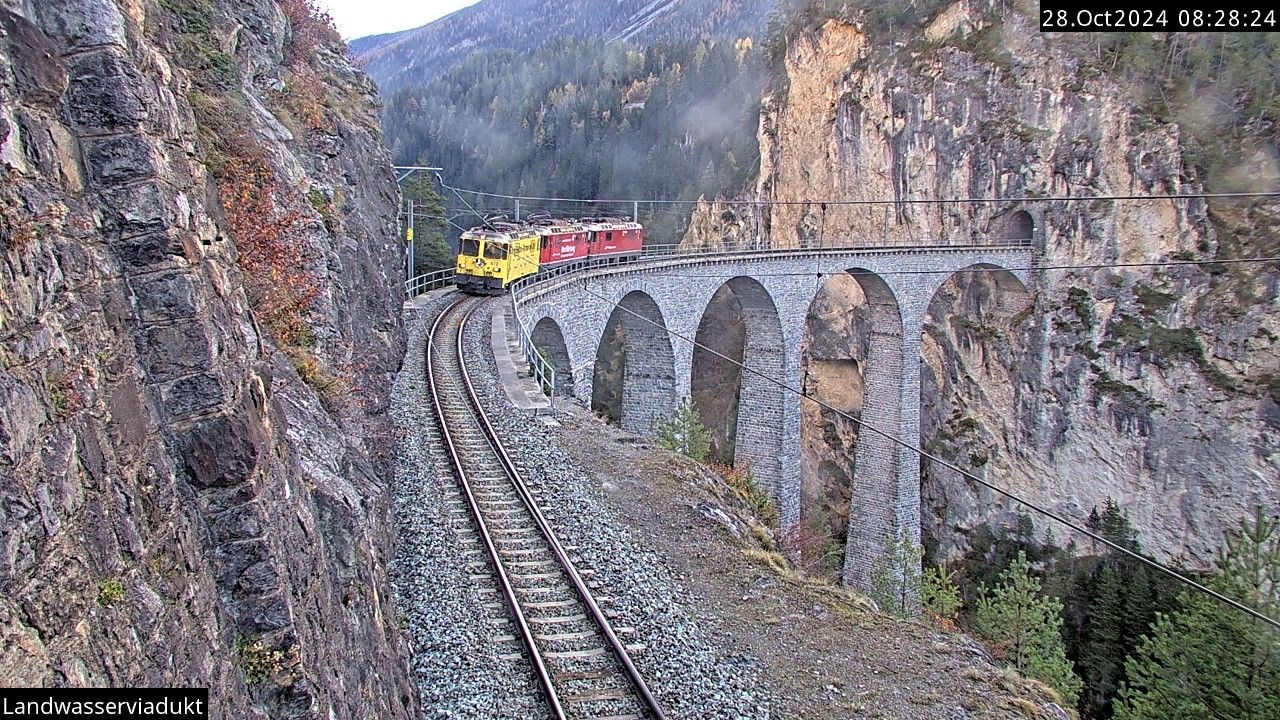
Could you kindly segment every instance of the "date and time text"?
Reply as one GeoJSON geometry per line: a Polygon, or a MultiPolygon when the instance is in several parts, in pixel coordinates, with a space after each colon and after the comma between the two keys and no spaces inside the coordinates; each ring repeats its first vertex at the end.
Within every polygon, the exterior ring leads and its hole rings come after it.
{"type": "Polygon", "coordinates": [[[1280,23],[1275,5],[1249,0],[1239,3],[1217,1],[1200,7],[1188,4],[1179,4],[1175,7],[1152,7],[1146,2],[1136,3],[1148,6],[1142,9],[1095,5],[1087,1],[1074,3],[1057,0],[1043,0],[1040,4],[1040,30],[1053,32],[1178,31],[1280,32],[1280,23]]]}

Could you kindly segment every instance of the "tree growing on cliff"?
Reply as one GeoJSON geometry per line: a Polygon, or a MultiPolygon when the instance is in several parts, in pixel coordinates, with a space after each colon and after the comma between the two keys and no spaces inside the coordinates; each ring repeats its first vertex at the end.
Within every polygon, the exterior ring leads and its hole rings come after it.
{"type": "Polygon", "coordinates": [[[1051,566],[1061,552],[1048,538],[1042,540],[1038,538],[1033,520],[1029,515],[1019,513],[1014,522],[997,525],[984,524],[975,529],[970,539],[970,547],[957,567],[956,579],[960,589],[964,610],[962,620],[965,625],[972,622],[972,612],[976,609],[980,586],[996,584],[1000,576],[1019,554],[1023,553],[1031,563],[1051,566]]]}
{"type": "MultiPolygon", "coordinates": [[[[414,274],[418,275],[454,266],[454,254],[445,241],[444,232],[446,215],[444,202],[430,177],[420,171],[405,182],[402,192],[404,198],[414,203],[414,274]]],[[[427,166],[426,160],[418,160],[418,166],[427,166]]]]}
{"type": "Polygon", "coordinates": [[[660,445],[665,449],[683,454],[698,462],[704,461],[709,453],[712,436],[700,419],[690,399],[686,398],[672,415],[658,418],[656,422],[656,432],[660,445]]]}
{"type": "MultiPolygon", "coordinates": [[[[1114,717],[1124,720],[1231,718],[1235,720],[1273,720],[1280,717],[1280,634],[1275,629],[1199,591],[1187,590],[1180,597],[1182,608],[1172,614],[1161,615],[1149,637],[1145,638],[1126,664],[1127,681],[1122,688],[1114,717]]],[[[1218,573],[1207,582],[1211,587],[1270,617],[1280,617],[1280,520],[1265,517],[1259,508],[1250,521],[1243,521],[1229,536],[1218,561],[1218,573]]]]}
{"type": "Polygon", "coordinates": [[[987,640],[993,654],[1026,675],[1041,680],[1058,692],[1066,703],[1075,704],[1082,684],[1066,656],[1060,633],[1062,605],[1058,599],[1041,595],[1041,582],[1031,574],[1030,564],[1024,552],[1020,552],[1010,566],[1000,575],[999,584],[989,590],[985,585],[980,588],[974,630],[987,640]]]}

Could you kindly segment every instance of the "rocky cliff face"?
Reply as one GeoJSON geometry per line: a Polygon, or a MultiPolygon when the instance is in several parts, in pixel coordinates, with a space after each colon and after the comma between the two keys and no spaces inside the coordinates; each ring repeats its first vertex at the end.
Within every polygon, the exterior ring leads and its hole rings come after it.
{"type": "MultiPolygon", "coordinates": [[[[1109,496],[1128,510],[1148,549],[1205,564],[1220,541],[1221,529],[1258,503],[1273,511],[1280,507],[1277,266],[1273,264],[1212,265],[1200,262],[1275,254],[1280,209],[1273,204],[1218,201],[1002,201],[973,205],[822,206],[811,199],[1046,198],[1190,193],[1202,186],[1185,162],[1177,126],[1150,118],[1125,88],[1108,80],[1094,57],[1056,45],[1035,29],[1033,18],[980,3],[959,2],[939,13],[919,38],[891,47],[877,46],[858,25],[834,20],[787,44],[782,88],[766,101],[761,123],[761,168],[756,197],[801,203],[775,206],[756,219],[718,205],[700,210],[686,243],[714,243],[760,235],[775,246],[956,243],[1034,236],[1041,266],[1103,266],[1041,271],[1026,292],[997,273],[952,279],[934,300],[924,343],[923,435],[926,446],[979,475],[1078,520],[1109,496]],[[1159,267],[1112,267],[1144,262],[1178,264],[1159,267]]],[[[925,463],[925,533],[945,554],[964,547],[966,533],[981,523],[1007,521],[1015,507],[925,463]]],[[[857,293],[846,292],[816,311],[811,321],[808,383],[831,387],[857,409],[857,293]]],[[[835,498],[853,465],[848,421],[814,414],[806,419],[806,487],[824,487],[835,498]]],[[[1274,148],[1254,156],[1255,186],[1276,187],[1274,148]]]]}
{"type": "Polygon", "coordinates": [[[304,2],[168,2],[164,0],[7,0],[0,13],[0,297],[0,681],[6,684],[208,686],[219,717],[396,718],[416,716],[416,700],[384,570],[391,538],[386,496],[389,388],[403,355],[395,187],[380,140],[372,85],[349,65],[304,2]]]}

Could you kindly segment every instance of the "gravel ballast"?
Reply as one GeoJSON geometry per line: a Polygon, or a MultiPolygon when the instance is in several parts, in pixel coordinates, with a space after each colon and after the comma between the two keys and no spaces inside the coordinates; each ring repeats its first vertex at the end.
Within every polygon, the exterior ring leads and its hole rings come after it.
{"type": "Polygon", "coordinates": [[[597,593],[613,598],[601,606],[616,613],[614,628],[634,628],[634,633],[622,637],[627,644],[644,646],[632,658],[665,710],[674,718],[769,718],[769,700],[758,679],[754,659],[724,649],[702,633],[694,610],[698,604],[687,595],[667,564],[629,533],[615,509],[600,500],[597,478],[580,470],[561,447],[555,434],[533,413],[515,409],[498,383],[490,340],[490,322],[500,321],[505,298],[492,301],[474,315],[464,340],[464,349],[471,364],[472,382],[511,457],[524,469],[526,480],[543,491],[544,506],[563,544],[577,547],[575,562],[580,570],[591,570],[602,588],[597,593]],[[500,313],[492,319],[489,310],[500,313]]]}
{"type": "Polygon", "coordinates": [[[502,650],[490,642],[493,632],[489,621],[505,615],[505,611],[484,608],[494,597],[480,593],[480,585],[471,579],[462,543],[470,528],[466,518],[445,502],[454,482],[428,397],[425,364],[426,337],[433,319],[457,296],[449,292],[420,299],[421,308],[405,313],[409,339],[406,361],[397,379],[391,412],[396,426],[398,466],[392,506],[398,523],[397,546],[390,572],[403,622],[407,622],[413,644],[413,664],[425,718],[538,718],[540,710],[533,707],[539,698],[527,661],[501,660],[502,650]]]}

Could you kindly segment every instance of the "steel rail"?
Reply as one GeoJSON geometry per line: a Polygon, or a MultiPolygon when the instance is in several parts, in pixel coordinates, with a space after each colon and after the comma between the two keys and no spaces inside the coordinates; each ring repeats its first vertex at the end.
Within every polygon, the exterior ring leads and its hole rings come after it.
{"type": "Polygon", "coordinates": [[[458,333],[458,354],[464,385],[484,433],[500,459],[513,484],[552,550],[554,555],[571,580],[577,593],[586,606],[594,622],[606,640],[642,700],[646,710],[655,720],[666,720],[667,716],[633,662],[623,643],[619,639],[542,512],[519,471],[502,444],[476,393],[465,363],[461,362],[463,355],[463,337],[467,321],[478,305],[475,305],[464,317],[458,333]]]}
{"type": "Polygon", "coordinates": [[[438,316],[429,332],[425,359],[428,378],[428,389],[447,453],[453,466],[482,541],[497,576],[503,593],[546,697],[556,719],[565,720],[566,716],[548,669],[533,637],[533,632],[517,598],[516,594],[474,495],[460,456],[454,443],[440,400],[433,363],[436,337],[442,323],[469,301],[472,305],[458,327],[458,363],[465,369],[461,353],[461,346],[466,320],[479,303],[472,299],[463,298],[453,303],[438,316]]]}

